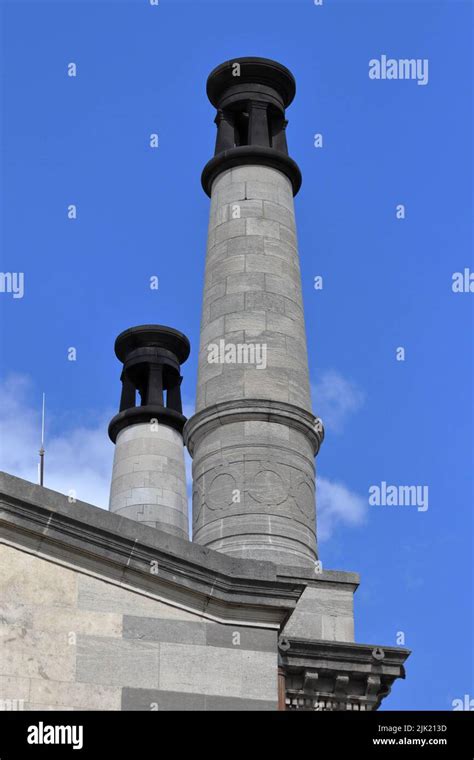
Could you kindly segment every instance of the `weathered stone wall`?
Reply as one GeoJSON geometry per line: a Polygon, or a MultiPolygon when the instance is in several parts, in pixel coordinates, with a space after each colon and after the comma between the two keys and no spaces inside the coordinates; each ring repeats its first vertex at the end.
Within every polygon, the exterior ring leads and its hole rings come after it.
{"type": "Polygon", "coordinates": [[[0,701],[13,700],[25,709],[152,710],[182,709],[201,710],[231,709],[271,710],[277,708],[277,634],[275,630],[221,624],[121,586],[3,544],[0,548],[1,647],[0,672],[0,701]]]}

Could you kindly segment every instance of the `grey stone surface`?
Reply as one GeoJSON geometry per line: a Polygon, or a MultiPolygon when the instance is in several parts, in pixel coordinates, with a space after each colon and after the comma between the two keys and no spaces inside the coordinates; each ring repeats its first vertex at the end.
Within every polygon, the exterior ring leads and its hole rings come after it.
{"type": "Polygon", "coordinates": [[[0,699],[22,699],[25,709],[66,710],[94,709],[98,710],[143,709],[121,701],[122,690],[129,688],[143,695],[144,690],[175,693],[163,701],[160,694],[160,709],[215,709],[222,697],[227,698],[226,709],[268,709],[276,700],[274,689],[277,647],[275,630],[234,625],[222,625],[181,609],[106,582],[102,578],[83,575],[74,570],[12,547],[2,547],[0,554],[0,584],[4,589],[12,578],[18,582],[11,587],[10,598],[0,631],[2,635],[2,659],[0,663],[0,699]],[[187,696],[194,693],[199,696],[195,699],[187,696]]]}
{"type": "Polygon", "coordinates": [[[271,652],[275,653],[277,650],[277,632],[264,629],[253,628],[246,628],[234,626],[213,624],[206,624],[206,643],[208,646],[229,648],[240,650],[271,652]]]}
{"type": "Polygon", "coordinates": [[[204,410],[188,423],[185,433],[201,453],[201,457],[194,456],[193,469],[194,540],[215,550],[242,557],[268,556],[287,565],[289,556],[294,565],[313,566],[316,557],[314,523],[314,450],[310,431],[310,415],[301,419],[301,428],[296,427],[300,413],[296,407],[276,403],[276,408],[281,409],[281,416],[275,413],[273,420],[269,401],[258,405],[249,399],[245,404],[234,402],[235,407],[215,406],[213,412],[204,410]]]}
{"type": "Polygon", "coordinates": [[[243,292],[248,293],[257,293],[264,290],[264,275],[257,273],[249,273],[244,272],[235,274],[231,278],[227,278],[226,285],[226,290],[227,294],[239,293],[243,292]]]}
{"type": "Polygon", "coordinates": [[[211,622],[196,622],[167,619],[148,618],[140,616],[123,616],[123,638],[144,641],[169,642],[177,644],[194,644],[238,650],[246,650],[268,652],[276,652],[277,642],[277,632],[260,628],[248,628],[240,626],[227,625],[211,622]]]}
{"type": "Polygon", "coordinates": [[[80,635],[77,639],[76,680],[88,683],[99,683],[103,685],[133,686],[149,688],[157,688],[159,684],[160,654],[160,644],[152,642],[144,642],[135,640],[115,639],[103,637],[84,636],[80,635]]]}
{"type": "Polygon", "coordinates": [[[273,711],[277,709],[277,702],[255,699],[237,698],[158,690],[145,690],[124,688],[122,694],[122,709],[132,711],[253,711],[268,710],[273,711]]]}
{"type": "MultiPolygon", "coordinates": [[[[224,172],[216,178],[212,188],[199,362],[197,412],[224,403],[243,399],[284,402],[308,411],[311,407],[299,265],[291,184],[286,176],[272,167],[240,166],[224,172]],[[219,371],[209,360],[209,344],[218,341],[230,345],[237,335],[265,352],[265,360],[249,362],[221,362],[219,371]],[[218,285],[226,286],[224,294],[218,285]]],[[[309,452],[305,430],[289,436],[289,428],[279,421],[272,425],[272,437],[265,431],[265,421],[249,435],[245,424],[226,425],[200,436],[199,442],[193,445],[193,538],[195,542],[236,557],[249,558],[262,557],[272,561],[311,567],[316,556],[313,453],[309,452]],[[280,500],[281,479],[290,487],[285,497],[280,500]],[[282,427],[281,433],[274,430],[277,425],[282,427]]],[[[250,423],[256,415],[248,405],[246,421],[250,423]]]]}
{"type": "Polygon", "coordinates": [[[208,646],[184,645],[163,642],[160,646],[160,690],[202,693],[209,695],[270,700],[277,700],[277,653],[243,651],[236,648],[224,648],[208,646]]]}
{"type": "MultiPolygon", "coordinates": [[[[280,322],[274,325],[266,322],[259,325],[258,332],[253,328],[246,328],[247,320],[254,320],[259,313],[265,316],[276,308],[271,296],[265,302],[266,282],[260,277],[245,281],[246,303],[234,297],[239,291],[233,288],[232,279],[234,275],[269,275],[281,280],[280,291],[284,294],[288,283],[295,287],[291,295],[301,310],[301,288],[300,284],[298,254],[294,246],[294,215],[287,178],[278,171],[267,167],[238,167],[237,176],[232,173],[216,180],[213,189],[209,230],[208,262],[206,268],[206,275],[200,356],[199,386],[205,386],[210,369],[207,348],[209,338],[208,327],[222,314],[227,315],[224,332],[219,335],[226,341],[228,333],[237,329],[248,331],[246,338],[255,337],[263,330],[282,333],[290,338],[301,337],[304,341],[304,323],[302,311],[291,311],[291,319],[286,323],[280,322]],[[235,219],[221,223],[218,211],[222,203],[220,192],[226,187],[227,199],[234,182],[234,176],[246,177],[246,184],[259,182],[260,195],[271,197],[251,198],[240,204],[240,208],[245,208],[245,218],[235,219]],[[209,312],[206,305],[211,297],[209,293],[217,284],[226,284],[226,296],[221,296],[221,305],[214,302],[209,312]],[[214,259],[214,230],[218,238],[218,245],[226,245],[224,255],[214,259]],[[272,254],[272,244],[277,246],[278,256],[272,254]],[[280,240],[281,229],[285,228],[285,240],[280,240]],[[285,204],[281,203],[281,198],[285,198],[285,204]],[[235,322],[231,321],[230,316],[235,317],[235,322]],[[255,302],[251,306],[252,295],[255,302]]],[[[227,376],[231,371],[231,366],[225,364],[219,387],[215,382],[209,395],[216,402],[229,397],[226,387],[227,376]]],[[[305,408],[310,408],[308,379],[299,377],[296,384],[303,385],[305,408]]],[[[282,392],[282,399],[291,401],[290,387],[291,363],[287,362],[287,390],[282,392]]],[[[204,390],[199,396],[208,405],[208,395],[204,390]]],[[[236,190],[236,197],[242,193],[240,185],[236,190]]],[[[256,397],[265,398],[265,389],[260,396],[257,392],[256,397]]],[[[301,392],[295,400],[300,404],[301,392]]],[[[270,281],[274,294],[274,283],[270,281]]]]}
{"type": "Polygon", "coordinates": [[[246,234],[264,237],[280,239],[280,227],[279,223],[271,219],[255,218],[248,218],[246,225],[246,234]]]}
{"type": "Polygon", "coordinates": [[[116,442],[110,496],[110,511],[183,538],[188,538],[189,533],[187,492],[182,435],[175,430],[163,424],[151,425],[147,423],[128,426],[118,434],[116,442]]]}
{"type": "Polygon", "coordinates": [[[235,626],[213,625],[210,624],[206,626],[206,642],[208,646],[217,647],[224,647],[238,649],[247,649],[254,652],[277,652],[277,635],[276,631],[270,631],[260,628],[243,628],[235,626]]]}
{"type": "Polygon", "coordinates": [[[171,691],[152,689],[136,689],[127,687],[122,690],[121,709],[125,711],[206,711],[206,695],[197,693],[190,693],[179,691],[171,691]]]}
{"type": "MultiPolygon", "coordinates": [[[[215,287],[215,285],[221,285],[225,293],[227,279],[232,277],[236,274],[245,272],[245,268],[246,260],[244,255],[238,254],[237,255],[227,256],[214,263],[209,275],[210,287],[215,287]]],[[[243,306],[242,298],[234,303],[234,308],[238,310],[243,306]]],[[[221,315],[211,313],[209,321],[213,321],[221,315]]]]}
{"type": "MultiPolygon", "coordinates": [[[[245,234],[246,226],[246,219],[232,219],[229,221],[221,224],[214,228],[215,229],[214,236],[215,234],[214,243],[217,244],[222,243],[222,242],[234,237],[238,237],[245,234]]],[[[212,231],[208,234],[212,235],[212,231]]]]}
{"type": "Polygon", "coordinates": [[[98,684],[54,681],[38,680],[31,680],[29,700],[29,709],[34,710],[48,709],[55,710],[69,709],[76,710],[121,710],[121,688],[116,686],[106,686],[98,684]]]}
{"type": "Polygon", "coordinates": [[[245,698],[239,698],[219,697],[210,695],[205,697],[206,711],[235,711],[239,712],[244,711],[276,711],[278,708],[277,700],[268,700],[245,698]]]}
{"type": "Polygon", "coordinates": [[[76,634],[103,636],[118,638],[122,636],[122,614],[106,613],[101,609],[93,611],[68,607],[48,606],[41,605],[32,608],[31,626],[37,630],[53,631],[57,633],[62,632],[67,635],[72,632],[76,634]]]}
{"type": "Polygon", "coordinates": [[[270,201],[264,201],[263,204],[264,217],[278,222],[289,228],[293,225],[294,221],[291,213],[288,207],[284,206],[279,203],[274,203],[270,201]]]}
{"type": "Polygon", "coordinates": [[[226,250],[227,256],[242,255],[264,253],[264,239],[260,236],[257,235],[253,236],[249,236],[248,234],[244,237],[234,238],[228,241],[226,250]]]}
{"type": "Polygon", "coordinates": [[[299,600],[295,610],[283,632],[283,636],[311,640],[321,639],[329,641],[354,642],[354,625],[353,592],[352,588],[340,589],[325,586],[323,582],[306,588],[299,600]]]}
{"type": "Polygon", "coordinates": [[[75,647],[69,644],[67,637],[64,633],[57,633],[12,626],[4,626],[0,633],[1,638],[0,643],[2,653],[1,674],[12,677],[19,676],[23,678],[44,679],[56,681],[74,681],[75,659],[75,647]]]}
{"type": "Polygon", "coordinates": [[[157,600],[130,590],[87,575],[79,575],[78,580],[78,608],[90,611],[99,611],[103,614],[112,614],[148,619],[152,617],[167,620],[182,620],[194,622],[201,619],[195,614],[157,600]]]}
{"type": "Polygon", "coordinates": [[[185,621],[166,620],[133,616],[124,616],[123,623],[123,638],[128,639],[145,641],[168,642],[172,642],[182,644],[200,644],[202,645],[206,643],[206,628],[204,623],[185,621]]]}

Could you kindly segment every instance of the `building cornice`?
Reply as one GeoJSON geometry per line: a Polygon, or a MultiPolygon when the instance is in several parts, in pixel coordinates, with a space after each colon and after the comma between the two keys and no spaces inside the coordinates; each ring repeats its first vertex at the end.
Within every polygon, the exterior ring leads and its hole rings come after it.
{"type": "MultiPolygon", "coordinates": [[[[299,570],[293,574],[289,569],[266,562],[235,559],[80,501],[72,503],[62,494],[3,473],[0,477],[0,534],[3,541],[54,561],[71,566],[79,571],[99,575],[114,583],[131,587],[142,593],[161,598],[169,603],[188,608],[200,615],[225,622],[241,622],[280,628],[287,620],[308,583],[315,583],[314,578],[299,570]]],[[[332,575],[330,571],[318,575],[317,583],[340,583],[340,572],[332,575]]],[[[352,583],[356,577],[352,574],[343,574],[352,583]]]]}
{"type": "Polygon", "coordinates": [[[286,708],[292,710],[377,710],[381,702],[390,692],[394,681],[399,678],[405,679],[404,663],[410,654],[410,650],[404,648],[369,645],[347,642],[325,641],[312,641],[289,637],[280,637],[279,644],[280,667],[284,670],[286,681],[286,708]]]}

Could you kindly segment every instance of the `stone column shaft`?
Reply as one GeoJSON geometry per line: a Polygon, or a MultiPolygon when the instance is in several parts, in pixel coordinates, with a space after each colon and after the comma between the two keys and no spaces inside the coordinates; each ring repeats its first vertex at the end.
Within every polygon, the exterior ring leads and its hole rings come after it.
{"type": "Polygon", "coordinates": [[[225,171],[213,182],[199,359],[197,415],[188,425],[202,423],[194,434],[193,463],[193,541],[239,557],[266,558],[286,564],[310,565],[316,559],[314,457],[318,442],[313,432],[303,312],[291,182],[279,171],[268,167],[246,166],[225,171]],[[224,346],[213,362],[212,351],[224,346]],[[231,218],[239,210],[240,218],[231,218]],[[210,418],[219,417],[219,424],[210,418]]]}
{"type": "Polygon", "coordinates": [[[248,143],[214,156],[203,171],[203,185],[211,198],[200,343],[196,413],[185,426],[184,436],[193,460],[193,541],[236,557],[268,560],[282,564],[310,566],[316,561],[315,490],[314,458],[322,439],[311,410],[306,342],[293,199],[301,180],[299,169],[284,151],[286,143],[280,136],[277,148],[270,144],[269,120],[270,108],[274,126],[285,124],[284,107],[294,95],[294,82],[289,72],[278,64],[261,59],[242,59],[240,78],[234,78],[227,63],[217,68],[208,79],[208,93],[213,103],[231,102],[237,114],[249,114],[248,143]]]}

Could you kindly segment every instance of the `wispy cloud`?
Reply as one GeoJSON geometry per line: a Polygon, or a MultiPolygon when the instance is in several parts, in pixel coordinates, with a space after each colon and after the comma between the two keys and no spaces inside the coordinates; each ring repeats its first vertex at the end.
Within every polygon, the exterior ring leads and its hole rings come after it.
{"type": "MultiPolygon", "coordinates": [[[[365,399],[364,393],[352,382],[335,370],[326,370],[320,376],[319,380],[311,386],[315,412],[322,420],[326,430],[338,434],[342,433],[351,415],[357,412],[363,406],[365,399]]],[[[319,541],[324,541],[330,538],[339,526],[359,526],[365,521],[367,514],[367,501],[341,482],[331,480],[318,474],[317,483],[317,524],[319,541]]]]}
{"type": "Polygon", "coordinates": [[[339,482],[331,481],[324,477],[318,476],[317,481],[317,515],[318,541],[328,540],[340,525],[358,526],[364,523],[367,515],[368,509],[367,501],[343,484],[339,482]]]}
{"type": "Polygon", "coordinates": [[[330,430],[335,433],[341,433],[345,426],[350,415],[356,412],[363,406],[365,398],[364,394],[356,385],[345,378],[338,372],[334,370],[328,370],[323,372],[318,381],[312,385],[312,393],[315,412],[322,420],[326,430],[330,430]]]}
{"type": "MultiPolygon", "coordinates": [[[[57,435],[47,436],[46,449],[45,486],[67,495],[74,490],[76,498],[104,508],[108,507],[110,483],[114,448],[107,435],[107,427],[111,414],[105,413],[97,417],[93,425],[73,426],[57,435]]],[[[40,404],[35,408],[33,399],[38,396],[30,379],[23,375],[9,375],[0,385],[0,469],[29,481],[37,482],[37,467],[40,442],[40,404]]],[[[47,429],[54,426],[54,411],[48,408],[47,429]]]]}

